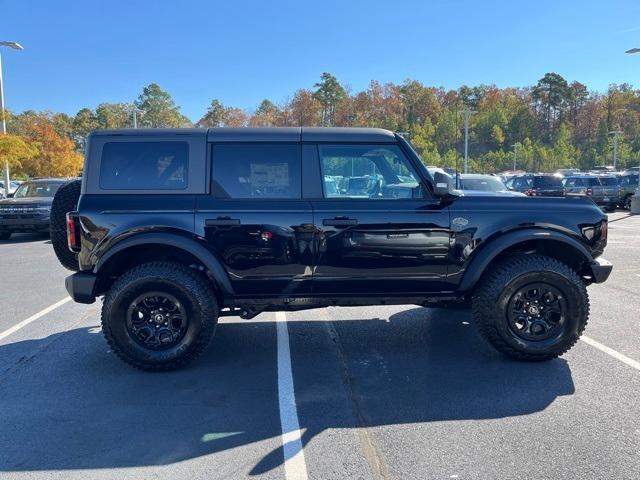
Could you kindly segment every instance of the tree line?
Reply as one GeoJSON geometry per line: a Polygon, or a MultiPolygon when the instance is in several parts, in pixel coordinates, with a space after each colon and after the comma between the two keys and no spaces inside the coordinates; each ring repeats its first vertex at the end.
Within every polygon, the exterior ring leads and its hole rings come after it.
{"type": "Polygon", "coordinates": [[[496,172],[512,168],[515,148],[518,170],[547,171],[570,167],[588,169],[594,166],[611,164],[613,155],[613,131],[618,131],[618,163],[621,168],[640,164],[640,92],[629,84],[611,85],[605,93],[592,91],[578,81],[569,82],[557,73],[546,73],[534,86],[499,88],[493,85],[465,86],[452,90],[425,85],[418,81],[409,79],[400,84],[373,81],[363,91],[353,91],[330,73],[324,73],[313,87],[300,89],[280,104],[265,98],[253,112],[226,105],[214,98],[202,117],[195,122],[183,115],[170,94],[154,83],[144,87],[137,99],[130,103],[103,103],[94,108],[83,108],[73,116],[63,113],[26,111],[18,114],[6,113],[8,134],[0,139],[0,159],[8,158],[14,172],[21,176],[74,175],[82,168],[82,153],[86,136],[96,128],[131,128],[135,109],[139,127],[300,126],[333,126],[378,127],[401,132],[410,140],[427,165],[455,167],[461,165],[464,148],[464,110],[472,110],[469,120],[469,169],[478,172],[496,172]]]}

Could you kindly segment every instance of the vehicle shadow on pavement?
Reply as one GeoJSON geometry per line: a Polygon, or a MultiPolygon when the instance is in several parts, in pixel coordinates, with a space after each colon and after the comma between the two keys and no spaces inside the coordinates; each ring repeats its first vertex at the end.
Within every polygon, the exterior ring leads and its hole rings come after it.
{"type": "MultiPolygon", "coordinates": [[[[0,471],[29,471],[136,467],[165,465],[206,456],[208,471],[225,470],[225,462],[237,461],[245,474],[258,475],[283,465],[278,403],[276,333],[274,322],[221,323],[210,350],[193,367],[170,373],[143,373],[124,366],[107,348],[97,329],[81,328],[44,338],[0,345],[0,471]]],[[[392,315],[389,320],[369,319],[289,321],[289,327],[296,396],[304,445],[325,429],[362,427],[527,415],[544,409],[559,396],[574,393],[570,369],[564,359],[538,364],[512,362],[490,351],[464,321],[470,321],[466,312],[414,309],[392,315]]]]}
{"type": "MultiPolygon", "coordinates": [[[[290,337],[302,338],[292,344],[294,379],[303,446],[327,428],[360,428],[433,422],[499,418],[527,415],[544,410],[559,396],[571,395],[576,391],[567,361],[561,358],[548,362],[536,363],[512,361],[494,351],[477,334],[469,311],[416,308],[393,314],[387,319],[337,320],[333,322],[289,322],[290,337]],[[334,345],[336,361],[330,362],[327,344],[334,345]],[[322,342],[324,329],[332,340],[322,342]],[[351,413],[345,418],[344,411],[351,413]]],[[[252,471],[253,475],[265,472],[279,459],[284,457],[280,448],[267,455],[252,471]]]]}

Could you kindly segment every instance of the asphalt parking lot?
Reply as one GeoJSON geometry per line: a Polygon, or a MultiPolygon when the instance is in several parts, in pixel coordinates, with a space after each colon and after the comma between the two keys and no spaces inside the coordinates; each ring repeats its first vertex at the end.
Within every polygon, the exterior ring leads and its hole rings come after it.
{"type": "Polygon", "coordinates": [[[209,351],[194,365],[178,372],[151,374],[132,370],[109,352],[99,329],[99,302],[87,307],[66,300],[63,279],[68,273],[57,263],[47,238],[24,234],[0,243],[0,261],[4,279],[0,285],[0,478],[68,478],[309,479],[640,479],[640,217],[620,212],[610,215],[609,245],[604,256],[615,264],[610,281],[589,288],[592,312],[585,338],[563,358],[538,365],[509,361],[487,347],[476,334],[469,312],[412,307],[333,308],[283,314],[265,313],[250,321],[233,318],[222,319],[209,351]]]}

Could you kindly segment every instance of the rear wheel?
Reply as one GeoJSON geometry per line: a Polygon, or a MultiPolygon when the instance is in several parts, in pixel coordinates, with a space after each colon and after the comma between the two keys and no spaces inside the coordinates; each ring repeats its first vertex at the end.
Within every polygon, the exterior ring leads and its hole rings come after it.
{"type": "Polygon", "coordinates": [[[105,297],[102,312],[102,329],[112,351],[128,364],[144,370],[173,370],[186,365],[199,356],[209,344],[216,326],[218,311],[214,294],[207,280],[199,273],[181,264],[168,262],[153,262],[134,267],[115,282],[105,297]]]}
{"type": "Polygon", "coordinates": [[[76,210],[81,188],[81,180],[74,180],[65,184],[59,188],[54,197],[51,209],[49,234],[54,251],[60,263],[66,268],[73,271],[78,271],[79,269],[77,254],[69,250],[67,243],[66,213],[76,210]]]}
{"type": "Polygon", "coordinates": [[[496,350],[514,359],[533,361],[549,360],[563,354],[575,344],[585,328],[589,312],[589,302],[585,284],[573,269],[555,259],[540,255],[509,256],[487,274],[473,296],[473,316],[480,333],[496,350]]]}

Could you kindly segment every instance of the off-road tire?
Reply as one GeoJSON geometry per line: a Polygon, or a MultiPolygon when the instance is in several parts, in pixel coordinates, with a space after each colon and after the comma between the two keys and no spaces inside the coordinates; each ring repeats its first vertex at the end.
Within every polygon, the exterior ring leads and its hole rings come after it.
{"type": "Polygon", "coordinates": [[[578,274],[567,265],[553,258],[537,254],[523,255],[510,256],[495,265],[482,279],[472,298],[473,318],[481,336],[500,352],[513,359],[527,361],[546,361],[560,356],[569,350],[578,340],[586,326],[589,314],[589,300],[585,284],[578,274]],[[517,335],[510,326],[507,317],[507,305],[512,294],[523,286],[535,282],[546,282],[561,291],[568,307],[565,317],[557,334],[545,340],[536,341],[526,340],[517,335]]]}
{"type": "Polygon", "coordinates": [[[0,240],[8,240],[12,236],[12,232],[8,231],[9,232],[0,232],[0,240]]]}
{"type": "Polygon", "coordinates": [[[66,213],[76,210],[78,201],[80,196],[81,180],[74,180],[65,184],[59,188],[54,197],[51,209],[50,220],[50,228],[49,232],[52,245],[57,258],[64,267],[72,271],[78,271],[79,269],[77,253],[70,251],[67,244],[66,213]]]}
{"type": "Polygon", "coordinates": [[[109,290],[104,299],[102,310],[102,327],[103,333],[112,351],[125,362],[136,368],[148,371],[166,371],[181,368],[196,359],[208,347],[217,326],[218,308],[214,293],[207,279],[200,273],[182,264],[170,262],[151,262],[134,267],[118,279],[109,290]],[[139,295],[151,291],[166,292],[180,301],[187,312],[188,322],[187,330],[180,342],[166,350],[154,350],[145,348],[135,341],[127,330],[126,321],[127,311],[132,301],[139,295]]]}

